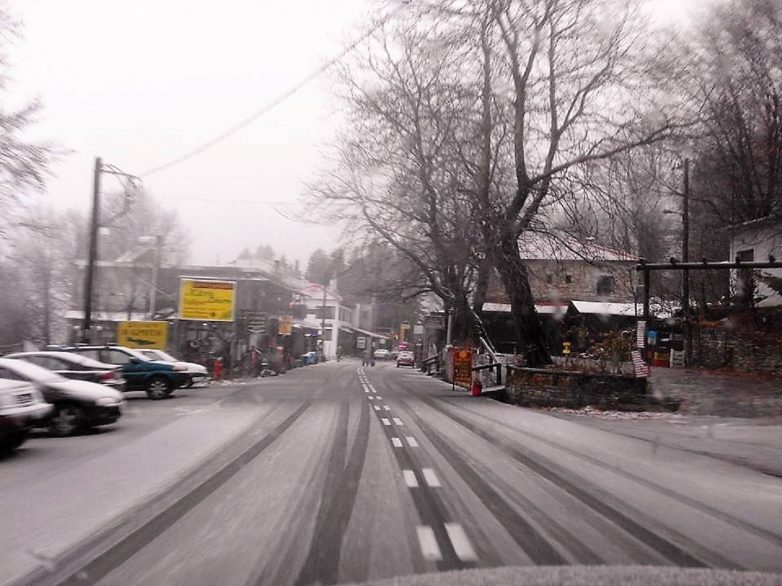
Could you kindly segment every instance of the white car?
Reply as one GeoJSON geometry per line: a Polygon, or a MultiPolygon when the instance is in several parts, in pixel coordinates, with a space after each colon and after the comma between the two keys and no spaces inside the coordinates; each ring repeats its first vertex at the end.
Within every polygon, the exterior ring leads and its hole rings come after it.
{"type": "Polygon", "coordinates": [[[0,379],[0,453],[6,453],[22,445],[27,438],[30,428],[51,414],[54,408],[51,404],[45,402],[41,393],[30,383],[17,380],[0,379]]]}
{"type": "Polygon", "coordinates": [[[182,387],[187,388],[192,387],[195,382],[208,379],[209,374],[206,368],[202,365],[195,363],[181,361],[161,350],[155,349],[141,349],[140,352],[149,359],[156,362],[164,362],[171,363],[178,366],[177,371],[184,367],[186,368],[185,373],[188,377],[188,382],[182,387]]]}

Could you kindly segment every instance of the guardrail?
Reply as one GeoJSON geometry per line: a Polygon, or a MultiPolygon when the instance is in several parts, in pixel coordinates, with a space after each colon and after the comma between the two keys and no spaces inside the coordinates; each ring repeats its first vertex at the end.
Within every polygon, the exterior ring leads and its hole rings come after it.
{"type": "Polygon", "coordinates": [[[483,387],[492,386],[501,386],[503,383],[502,369],[506,364],[498,362],[494,362],[489,364],[476,366],[472,367],[472,372],[475,373],[490,370],[494,370],[494,381],[482,381],[483,387]],[[494,384],[487,384],[487,382],[492,383],[494,384]]]}
{"type": "Polygon", "coordinates": [[[436,355],[425,359],[421,361],[421,371],[429,375],[433,374],[432,370],[432,366],[434,366],[434,373],[438,373],[440,370],[440,359],[438,355],[436,355]]]}

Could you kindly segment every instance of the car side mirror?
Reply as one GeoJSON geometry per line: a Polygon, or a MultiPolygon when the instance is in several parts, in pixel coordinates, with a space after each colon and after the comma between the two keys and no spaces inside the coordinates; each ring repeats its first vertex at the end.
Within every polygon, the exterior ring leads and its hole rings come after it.
{"type": "Polygon", "coordinates": [[[130,357],[129,362],[131,364],[138,364],[141,362],[140,359],[139,359],[135,357],[130,357]]]}

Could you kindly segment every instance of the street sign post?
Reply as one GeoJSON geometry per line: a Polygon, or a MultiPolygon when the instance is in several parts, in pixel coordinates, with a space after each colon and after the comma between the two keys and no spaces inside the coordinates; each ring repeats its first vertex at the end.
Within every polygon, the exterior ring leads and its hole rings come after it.
{"type": "Polygon", "coordinates": [[[472,353],[470,349],[464,348],[459,348],[454,351],[453,358],[453,382],[454,384],[466,385],[468,388],[472,383],[472,353]]]}
{"type": "Polygon", "coordinates": [[[293,319],[291,315],[285,315],[281,317],[278,328],[278,335],[283,336],[290,336],[292,333],[292,327],[293,319]]]}
{"type": "Polygon", "coordinates": [[[118,327],[117,340],[119,345],[137,349],[158,349],[165,350],[167,345],[168,323],[163,321],[126,321],[120,323],[118,327]]]}
{"type": "Polygon", "coordinates": [[[180,285],[179,319],[186,320],[234,322],[236,281],[226,281],[199,279],[181,278],[180,285]]]}

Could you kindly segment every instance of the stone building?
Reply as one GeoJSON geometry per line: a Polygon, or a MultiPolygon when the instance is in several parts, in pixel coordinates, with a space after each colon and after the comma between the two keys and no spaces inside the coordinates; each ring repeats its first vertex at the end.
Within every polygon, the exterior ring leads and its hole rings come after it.
{"type": "MultiPolygon", "coordinates": [[[[730,248],[731,259],[737,259],[744,262],[765,261],[772,257],[782,261],[782,215],[773,215],[747,222],[731,227],[730,248]]],[[[764,277],[772,276],[778,278],[782,278],[782,269],[762,269],[755,280],[756,296],[761,299],[756,306],[764,307],[782,306],[782,296],[774,290],[764,281],[764,277]]],[[[731,288],[739,294],[747,275],[742,275],[740,271],[731,271],[731,288]]]]}

